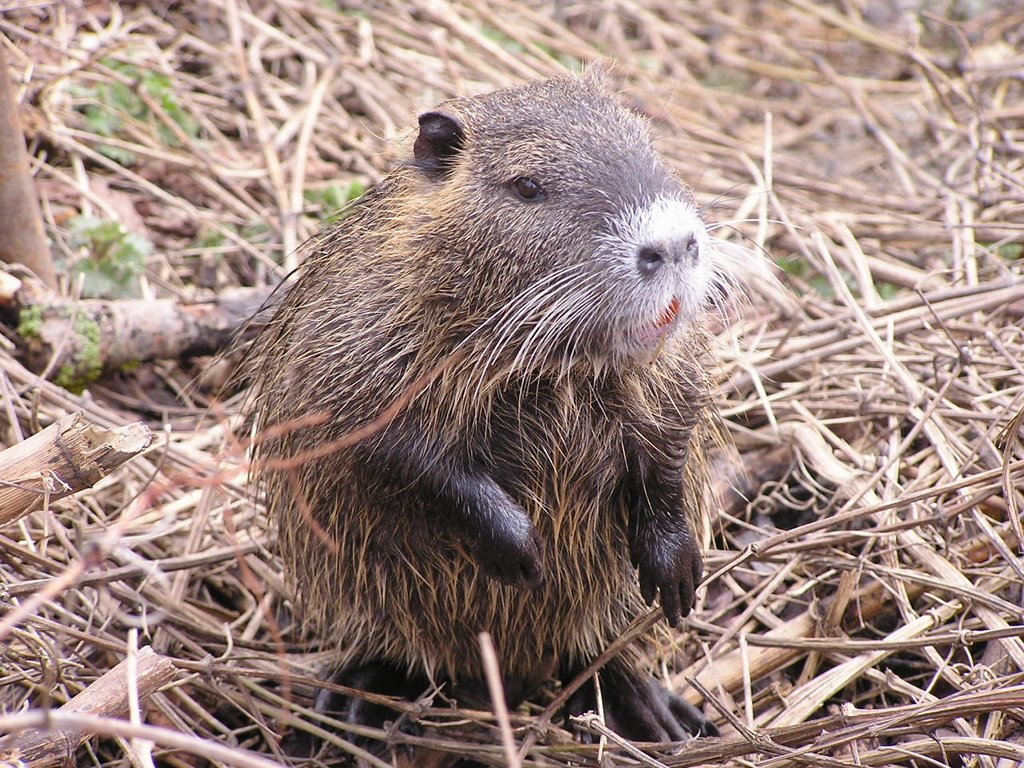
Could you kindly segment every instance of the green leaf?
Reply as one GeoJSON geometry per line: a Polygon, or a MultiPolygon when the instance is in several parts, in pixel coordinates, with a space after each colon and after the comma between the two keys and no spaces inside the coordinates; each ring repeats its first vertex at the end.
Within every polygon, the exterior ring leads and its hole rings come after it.
{"type": "Polygon", "coordinates": [[[87,254],[70,265],[69,273],[74,277],[82,280],[82,295],[87,298],[138,298],[142,296],[140,278],[145,268],[146,257],[152,252],[153,246],[148,240],[134,233],[128,232],[119,222],[82,216],[75,219],[71,225],[71,243],[73,247],[85,250],[87,254]]]}

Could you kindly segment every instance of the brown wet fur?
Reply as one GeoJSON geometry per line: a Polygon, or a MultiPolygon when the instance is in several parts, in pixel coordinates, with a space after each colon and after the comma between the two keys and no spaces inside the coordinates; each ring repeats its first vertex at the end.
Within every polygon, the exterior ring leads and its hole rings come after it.
{"type": "MultiPolygon", "coordinates": [[[[412,164],[395,170],[354,207],[349,216],[305,245],[301,272],[253,352],[251,408],[260,430],[326,412],[327,424],[297,428],[259,445],[254,468],[276,523],[279,551],[303,614],[338,651],[338,668],[380,659],[450,684],[449,690],[485,700],[477,636],[486,629],[494,638],[510,700],[519,700],[546,678],[594,659],[645,609],[631,557],[626,522],[628,495],[624,489],[628,427],[655,443],[687,445],[685,514],[700,542],[707,484],[702,448],[710,423],[702,330],[686,328],[650,360],[524,359],[519,336],[495,354],[487,318],[526,284],[503,268],[502,259],[523,258],[495,245],[495,227],[505,227],[528,253],[533,235],[529,218],[493,221],[479,214],[488,203],[469,183],[477,158],[471,158],[439,186],[412,164]],[[542,543],[543,577],[538,585],[506,586],[485,575],[460,542],[434,520],[420,499],[396,487],[389,473],[369,474],[353,447],[283,467],[273,463],[309,452],[368,423],[425,374],[436,376],[395,419],[394,426],[412,425],[444,450],[469,455],[530,515],[542,543]]],[[[542,100],[553,110],[577,109],[581,99],[592,113],[579,119],[603,126],[612,141],[645,140],[645,123],[620,107],[597,77],[556,80],[542,100]]],[[[494,107],[476,100],[458,100],[450,106],[467,124],[469,144],[494,107]]],[[[581,238],[574,221],[566,220],[562,235],[566,249],[581,238]]],[[[620,663],[640,670],[642,651],[631,650],[620,663]]],[[[538,262],[531,270],[537,278],[546,266],[538,262]]],[[[560,248],[548,234],[546,249],[560,248]]]]}

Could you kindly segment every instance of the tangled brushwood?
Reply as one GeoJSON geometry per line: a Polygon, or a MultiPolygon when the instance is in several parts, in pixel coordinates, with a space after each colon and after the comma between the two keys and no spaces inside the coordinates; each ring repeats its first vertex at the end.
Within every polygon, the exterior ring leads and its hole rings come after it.
{"type": "MultiPolygon", "coordinates": [[[[444,686],[417,701],[358,694],[324,676],[346,646],[324,632],[340,599],[320,569],[312,623],[286,582],[276,530],[247,477],[246,445],[298,440],[299,431],[246,430],[242,406],[258,389],[217,400],[217,371],[204,360],[145,364],[94,383],[82,397],[43,380],[19,363],[17,342],[0,346],[3,440],[8,446],[75,410],[105,428],[142,418],[160,439],[97,486],[0,528],[0,761],[37,733],[44,752],[77,727],[96,736],[75,750],[75,763],[105,767],[144,757],[146,737],[160,762],[187,762],[217,746],[220,764],[282,761],[285,733],[315,733],[326,745],[318,760],[338,764],[353,754],[378,767],[414,744],[448,760],[507,765],[506,738],[529,766],[625,765],[653,757],[665,765],[1009,765],[1023,761],[1022,525],[1024,374],[1022,247],[1024,144],[1022,14],[1016,4],[847,4],[643,0],[614,4],[387,2],[331,4],[259,0],[239,4],[33,3],[0,16],[49,235],[67,271],[97,273],[80,239],[83,220],[116,221],[154,246],[120,272],[141,295],[192,299],[238,286],[275,285],[304,258],[315,273],[325,239],[297,248],[317,232],[362,225],[364,205],[381,205],[404,158],[445,158],[445,142],[417,144],[416,115],[449,111],[469,129],[474,119],[440,105],[612,60],[610,89],[653,125],[654,156],[693,187],[693,206],[726,273],[749,252],[768,254],[780,286],[729,287],[704,337],[686,341],[703,364],[677,376],[705,387],[733,451],[711,450],[705,461],[715,493],[696,608],[669,629],[660,578],[644,589],[625,534],[614,546],[615,584],[583,582],[597,549],[573,564],[573,589],[595,600],[611,586],[625,591],[615,620],[574,635],[572,594],[559,591],[548,543],[527,557],[486,559],[469,539],[427,540],[414,566],[460,568],[480,608],[497,613],[524,591],[492,577],[533,584],[559,611],[522,601],[519,632],[539,659],[576,642],[574,665],[552,671],[500,727],[485,691],[470,702],[453,682],[479,678],[477,650],[464,645],[430,669],[444,686]],[[593,656],[607,668],[651,669],[679,712],[684,700],[715,724],[721,737],[641,747],[617,734],[612,710],[567,725],[562,717],[574,673],[593,656]],[[155,649],[138,658],[142,719],[132,726],[126,709],[100,721],[65,703],[129,658],[132,642],[155,649]],[[321,688],[387,714],[355,725],[316,710],[321,688]],[[147,682],[152,655],[173,665],[172,686],[147,682]],[[652,625],[673,641],[649,648],[652,625]],[[372,187],[366,204],[345,206],[372,187]]],[[[418,274],[424,310],[468,302],[424,351],[411,334],[383,335],[384,324],[415,326],[415,313],[383,273],[356,271],[367,255],[350,253],[353,272],[308,290],[308,300],[326,303],[364,281],[386,283],[391,301],[351,311],[351,342],[326,351],[341,360],[375,339],[380,365],[346,388],[315,380],[312,358],[293,353],[308,384],[279,406],[286,422],[310,399],[380,388],[370,419],[415,384],[402,414],[427,420],[448,441],[468,426],[498,434],[509,416],[488,423],[477,412],[430,411],[452,387],[515,413],[550,380],[575,388],[573,404],[601,399],[571,361],[611,374],[639,349],[668,354],[697,300],[669,290],[612,317],[584,270],[562,262],[534,290],[512,262],[489,276],[467,264],[418,274]],[[523,278],[502,304],[492,293],[523,278]],[[455,294],[469,273],[479,289],[455,294]],[[586,319],[575,336],[567,318],[586,319]]],[[[505,180],[508,206],[539,216],[555,192],[526,166],[505,180]]],[[[641,249],[653,219],[638,215],[607,231],[602,253],[611,263],[624,242],[641,249]]],[[[299,422],[314,446],[363,423],[299,422]]],[[[551,408],[531,439],[554,435],[576,411],[551,408]]],[[[598,458],[560,489],[582,494],[606,466],[598,458]]],[[[509,688],[532,683],[495,640],[509,688]]],[[[395,213],[385,236],[399,242],[420,220],[395,213]]],[[[637,386],[634,397],[658,402],[669,380],[637,386]]],[[[28,316],[4,319],[7,339],[33,330],[28,316]]],[[[383,630],[389,644],[413,630],[396,615],[383,630]]],[[[300,489],[313,500],[344,471],[300,489]]],[[[656,276],[669,252],[636,259],[656,276]]],[[[479,217],[477,231],[499,237],[502,223],[479,217]]],[[[594,440],[564,450],[593,453],[594,440]]]]}

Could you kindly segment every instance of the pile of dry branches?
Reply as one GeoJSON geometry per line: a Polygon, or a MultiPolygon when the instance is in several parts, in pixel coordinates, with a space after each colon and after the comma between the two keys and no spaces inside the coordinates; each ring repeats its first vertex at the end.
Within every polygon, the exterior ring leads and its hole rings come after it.
{"type": "MultiPolygon", "coordinates": [[[[737,490],[723,492],[703,604],[680,633],[677,663],[663,674],[720,725],[724,735],[677,750],[638,749],[608,734],[599,745],[580,745],[559,724],[543,695],[511,717],[523,765],[957,765],[1012,765],[1024,762],[1024,532],[1019,515],[1024,484],[1024,279],[1024,14],[1016,3],[815,3],[808,0],[618,0],[601,4],[458,0],[326,3],[297,0],[71,4],[43,1],[0,15],[0,37],[15,77],[48,232],[67,275],[86,270],[82,217],[115,220],[153,245],[131,287],[144,298],[200,299],[232,287],[273,285],[293,266],[291,253],[335,208],[379,178],[401,153],[416,114],[454,93],[467,94],[608,60],[628,102],[655,120],[661,152],[694,187],[719,235],[765,251],[781,266],[778,286],[761,286],[722,325],[717,353],[720,409],[738,450],[723,461],[737,490]]],[[[151,447],[87,491],[60,500],[51,485],[32,513],[0,529],[0,735],[0,757],[65,758],[100,767],[155,757],[167,765],[193,765],[201,754],[224,765],[261,765],[259,753],[281,760],[280,736],[288,727],[319,728],[310,697],[326,650],[293,627],[264,512],[248,495],[234,400],[218,401],[216,377],[197,378],[204,361],[161,361],[109,374],[78,396],[33,374],[20,362],[15,319],[0,343],[0,433],[7,446],[76,410],[103,429],[143,420],[156,434],[151,447]],[[119,692],[117,702],[62,705],[127,659],[98,689],[119,692]],[[126,707],[142,698],[142,716],[126,707]]],[[[506,761],[492,713],[449,709],[438,698],[432,707],[404,706],[403,716],[424,723],[423,736],[377,735],[498,766],[506,761]]],[[[327,728],[332,761],[352,747],[327,728]]],[[[86,288],[82,276],[64,286],[71,296],[86,288]]]]}

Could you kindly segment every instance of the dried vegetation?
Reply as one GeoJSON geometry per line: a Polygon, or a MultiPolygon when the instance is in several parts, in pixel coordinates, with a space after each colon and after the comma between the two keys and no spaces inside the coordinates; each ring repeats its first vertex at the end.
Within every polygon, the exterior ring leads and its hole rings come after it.
{"type": "MultiPolygon", "coordinates": [[[[455,93],[469,93],[611,59],[629,102],[655,119],[661,151],[696,188],[710,219],[781,264],[780,281],[741,303],[720,332],[720,406],[737,447],[736,461],[722,461],[741,493],[724,493],[703,604],[680,634],[677,665],[664,671],[673,685],[714,715],[725,736],[672,751],[574,743],[544,709],[550,698],[511,715],[524,766],[649,764],[1002,766],[1024,764],[1024,534],[1019,515],[1023,487],[1024,315],[1024,12],[1017,3],[928,2],[906,3],[791,0],[618,0],[608,2],[227,0],[223,3],[42,2],[0,14],[0,36],[16,73],[50,236],[67,266],[88,269],[76,239],[83,216],[116,221],[155,244],[130,288],[142,296],[196,297],[225,287],[275,283],[291,266],[289,253],[335,209],[378,179],[401,152],[416,113],[455,93]]],[[[7,445],[77,408],[102,427],[142,418],[163,434],[151,450],[90,491],[56,502],[0,532],[0,729],[31,725],[126,657],[131,642],[150,646],[176,663],[177,683],[147,701],[154,755],[163,765],[193,765],[201,753],[224,764],[255,765],[255,751],[280,760],[278,736],[296,717],[315,724],[309,693],[323,651],[291,626],[263,511],[247,498],[234,401],[214,402],[212,379],[195,377],[208,361],[149,365],[109,377],[78,397],[26,371],[10,341],[0,340],[0,420],[7,445]]],[[[498,765],[505,759],[491,713],[453,710],[441,698],[402,715],[428,724],[421,736],[443,751],[498,765]]],[[[75,753],[79,765],[116,766],[146,753],[135,727],[103,720],[92,725],[103,736],[75,753]]]]}

